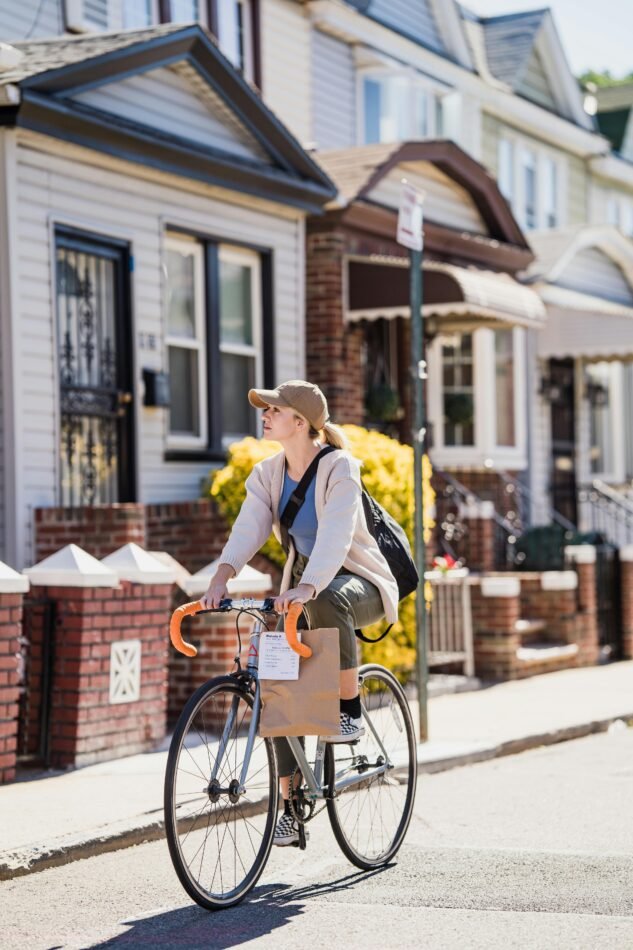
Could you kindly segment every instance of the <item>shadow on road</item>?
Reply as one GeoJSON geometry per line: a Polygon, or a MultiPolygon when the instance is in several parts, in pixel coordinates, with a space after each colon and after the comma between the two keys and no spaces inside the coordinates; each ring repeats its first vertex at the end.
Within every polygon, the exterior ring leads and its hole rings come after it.
{"type": "Polygon", "coordinates": [[[123,922],[130,929],[125,933],[101,943],[89,945],[93,948],[110,948],[139,947],[168,948],[185,947],[189,950],[223,950],[274,932],[302,913],[310,899],[329,896],[352,888],[355,884],[388,870],[391,865],[368,872],[358,871],[326,883],[317,883],[294,887],[288,884],[269,884],[257,886],[246,901],[236,907],[219,912],[208,912],[195,905],[123,922]]]}

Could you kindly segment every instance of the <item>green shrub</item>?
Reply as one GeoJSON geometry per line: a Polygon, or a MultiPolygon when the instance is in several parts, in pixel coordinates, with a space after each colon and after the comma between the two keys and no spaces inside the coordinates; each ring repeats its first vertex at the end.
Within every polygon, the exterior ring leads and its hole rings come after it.
{"type": "MultiPolygon", "coordinates": [[[[350,452],[363,462],[362,475],[366,488],[391,514],[403,527],[413,547],[414,512],[413,467],[413,448],[375,431],[352,425],[344,425],[343,429],[350,443],[350,452]]],[[[228,463],[224,468],[211,473],[210,493],[230,525],[235,521],[245,497],[244,484],[254,465],[261,460],[278,452],[279,444],[249,437],[230,445],[228,463]]],[[[399,619],[385,639],[374,645],[362,643],[362,660],[382,663],[405,680],[415,664],[415,594],[400,602],[399,619]]],[[[427,457],[423,459],[425,541],[429,541],[433,523],[432,516],[434,496],[431,486],[431,466],[427,457]]],[[[272,562],[282,566],[286,557],[281,546],[272,534],[261,550],[272,562]]],[[[363,631],[370,637],[378,635],[386,626],[384,621],[363,631]]]]}

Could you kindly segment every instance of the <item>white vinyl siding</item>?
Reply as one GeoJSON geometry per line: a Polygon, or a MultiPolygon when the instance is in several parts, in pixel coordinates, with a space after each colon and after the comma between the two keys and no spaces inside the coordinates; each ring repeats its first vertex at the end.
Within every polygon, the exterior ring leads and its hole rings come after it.
{"type": "Polygon", "coordinates": [[[633,291],[620,267],[603,252],[596,248],[587,248],[574,256],[555,281],[558,285],[633,307],[633,291]]]}
{"type": "Polygon", "coordinates": [[[368,196],[369,200],[397,209],[400,203],[403,175],[411,185],[425,192],[424,209],[424,219],[440,223],[444,226],[482,234],[488,234],[488,229],[472,199],[466,190],[429,163],[418,163],[404,163],[381,180],[368,196]]]}
{"type": "Polygon", "coordinates": [[[557,111],[557,104],[554,96],[538,50],[534,48],[528,61],[522,78],[517,88],[518,94],[552,111],[557,111]]]}
{"type": "Polygon", "coordinates": [[[302,143],[308,143],[312,137],[312,117],[310,92],[311,48],[310,23],[304,12],[304,7],[291,0],[268,0],[261,5],[262,79],[263,93],[266,103],[302,143]]]}
{"type": "Polygon", "coordinates": [[[75,97],[76,101],[188,140],[244,157],[269,161],[263,150],[246,128],[242,126],[192,67],[185,63],[174,67],[158,69],[81,93],[75,97]]]}
{"type": "Polygon", "coordinates": [[[42,0],[41,5],[39,0],[4,0],[0,5],[0,41],[6,42],[54,36],[63,33],[63,22],[61,6],[62,0],[42,0]]]}
{"type": "MultiPolygon", "coordinates": [[[[270,203],[228,203],[230,193],[171,176],[148,172],[130,163],[107,159],[87,150],[53,143],[44,137],[21,133],[23,145],[19,148],[16,199],[20,209],[18,225],[19,310],[13,317],[20,329],[20,374],[24,450],[19,469],[24,473],[22,523],[27,519],[28,506],[53,505],[58,502],[58,385],[53,328],[54,305],[51,297],[52,225],[57,222],[129,240],[135,263],[132,278],[132,309],[135,340],[138,496],[143,503],[198,498],[201,479],[209,473],[210,463],[165,462],[167,411],[141,407],[140,380],[143,368],[166,369],[161,261],[168,225],[222,238],[229,244],[244,243],[272,249],[277,380],[300,377],[304,373],[303,218],[281,207],[278,216],[270,203]],[[155,349],[142,346],[151,336],[157,341],[155,349]]],[[[25,561],[33,554],[27,547],[25,561]]]]}
{"type": "Polygon", "coordinates": [[[319,150],[351,147],[356,144],[356,126],[357,122],[356,99],[356,79],[352,47],[315,29],[312,39],[312,72],[313,140],[319,150]]]}
{"type": "Polygon", "coordinates": [[[444,47],[436,24],[431,5],[429,0],[372,0],[367,11],[370,17],[374,18],[398,31],[411,37],[426,46],[438,51],[443,51],[444,47]]]}

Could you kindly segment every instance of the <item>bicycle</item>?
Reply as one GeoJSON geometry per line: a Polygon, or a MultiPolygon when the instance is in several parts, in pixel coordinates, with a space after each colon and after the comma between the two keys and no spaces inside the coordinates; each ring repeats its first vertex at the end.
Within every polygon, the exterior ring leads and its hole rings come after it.
{"type": "MultiPolygon", "coordinates": [[[[214,910],[231,907],[243,900],[262,874],[272,847],[278,808],[279,784],[273,740],[257,736],[261,699],[258,671],[259,640],[268,628],[265,615],[273,613],[274,598],[256,599],[223,600],[218,608],[204,611],[199,601],[176,608],[169,627],[173,645],[186,656],[195,657],[197,648],[183,641],[180,626],[184,617],[197,613],[238,611],[236,618],[238,645],[234,672],[209,680],[194,692],[183,709],[171,741],[166,769],[164,802],[166,833],[171,859],[186,893],[203,908],[214,910]],[[239,625],[242,614],[255,618],[245,669],[241,664],[242,640],[239,625]]],[[[313,768],[297,738],[288,737],[297,765],[290,784],[301,776],[292,807],[299,830],[299,847],[305,847],[305,826],[326,807],[336,841],[347,858],[360,869],[372,869],[389,863],[401,847],[412,815],[417,781],[416,743],[413,722],[404,691],[393,674],[378,664],[366,664],[358,670],[365,735],[349,743],[331,744],[318,736],[313,768]]],[[[307,658],[311,649],[298,641],[296,624],[303,606],[292,603],[285,620],[286,636],[292,648],[307,658]]]]}

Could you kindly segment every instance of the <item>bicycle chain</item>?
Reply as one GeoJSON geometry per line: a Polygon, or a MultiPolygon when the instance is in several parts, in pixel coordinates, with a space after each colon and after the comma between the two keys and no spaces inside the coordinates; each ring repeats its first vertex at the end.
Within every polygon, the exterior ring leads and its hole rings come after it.
{"type": "MultiPolygon", "coordinates": [[[[304,797],[303,803],[309,810],[309,815],[306,817],[301,817],[298,813],[295,804],[295,794],[290,794],[290,809],[294,819],[298,825],[305,825],[323,811],[327,806],[327,801],[316,811],[314,801],[307,801],[304,797]]],[[[297,766],[293,771],[290,777],[290,789],[294,791],[294,780],[296,775],[300,774],[300,770],[297,766]]],[[[301,791],[299,788],[297,791],[301,791]]]]}

